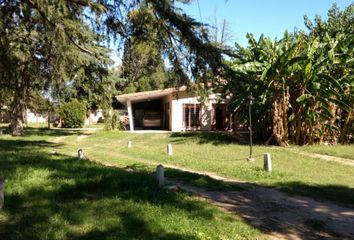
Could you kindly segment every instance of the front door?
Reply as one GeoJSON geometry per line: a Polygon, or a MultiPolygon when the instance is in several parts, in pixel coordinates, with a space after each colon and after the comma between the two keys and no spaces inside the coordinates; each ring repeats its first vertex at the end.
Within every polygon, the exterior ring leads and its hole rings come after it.
{"type": "Polygon", "coordinates": [[[215,126],[216,130],[224,130],[223,123],[224,123],[223,118],[223,111],[221,107],[222,106],[216,106],[215,113],[215,126]]]}

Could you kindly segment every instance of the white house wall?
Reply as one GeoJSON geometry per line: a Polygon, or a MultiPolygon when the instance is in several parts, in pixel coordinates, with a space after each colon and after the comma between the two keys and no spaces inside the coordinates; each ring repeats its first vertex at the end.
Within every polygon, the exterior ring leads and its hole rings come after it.
{"type": "MultiPolygon", "coordinates": [[[[103,110],[99,109],[98,110],[89,112],[89,116],[85,118],[84,126],[85,125],[89,125],[98,123],[102,123],[104,121],[103,110]]],[[[110,114],[112,114],[111,109],[109,113],[110,114]]]]}
{"type": "MultiPolygon", "coordinates": [[[[172,112],[171,117],[172,115],[172,121],[171,130],[175,132],[184,131],[186,130],[184,126],[183,125],[183,104],[200,104],[200,103],[197,98],[198,97],[191,97],[184,94],[181,96],[174,96],[171,106],[172,112]]],[[[201,104],[200,117],[201,118],[200,125],[200,130],[208,131],[211,130],[212,122],[211,116],[212,110],[212,104],[217,102],[217,96],[213,94],[209,96],[209,101],[205,104],[201,104]]]]}
{"type": "Polygon", "coordinates": [[[29,110],[28,109],[26,114],[27,122],[28,123],[43,123],[47,122],[47,117],[39,114],[36,114],[32,112],[29,110]]]}

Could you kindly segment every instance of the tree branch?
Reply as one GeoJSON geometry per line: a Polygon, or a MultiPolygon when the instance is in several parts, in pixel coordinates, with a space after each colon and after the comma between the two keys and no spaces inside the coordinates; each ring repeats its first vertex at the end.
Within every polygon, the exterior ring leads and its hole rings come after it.
{"type": "MultiPolygon", "coordinates": [[[[87,53],[90,55],[94,56],[95,54],[91,51],[82,46],[76,42],[75,41],[71,35],[64,29],[63,28],[64,33],[73,44],[82,51],[87,53]]],[[[27,3],[37,10],[44,20],[49,23],[52,27],[56,27],[57,25],[49,20],[44,12],[37,6],[30,0],[28,0],[27,3]]],[[[77,4],[84,3],[84,1],[78,0],[67,0],[73,2],[77,4]]]]}

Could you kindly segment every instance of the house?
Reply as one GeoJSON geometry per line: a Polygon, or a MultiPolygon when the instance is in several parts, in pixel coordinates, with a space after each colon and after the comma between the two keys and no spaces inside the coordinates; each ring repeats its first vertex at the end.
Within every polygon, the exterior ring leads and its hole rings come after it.
{"type": "Polygon", "coordinates": [[[104,118],[103,111],[102,109],[96,109],[94,110],[89,110],[87,115],[86,116],[85,121],[85,125],[89,125],[98,123],[102,123],[104,122],[104,118]]]}
{"type": "MultiPolygon", "coordinates": [[[[26,111],[25,118],[25,123],[28,124],[34,123],[36,124],[40,124],[47,123],[48,121],[48,117],[47,113],[37,113],[31,110],[27,109],[26,111]]],[[[88,115],[85,118],[85,125],[89,125],[104,122],[103,111],[100,109],[96,110],[90,110],[88,115]]],[[[10,113],[6,107],[3,107],[0,112],[0,123],[9,123],[11,120],[10,113]]],[[[59,119],[59,118],[60,117],[52,112],[50,114],[50,121],[53,123],[59,119]]]]}
{"type": "Polygon", "coordinates": [[[226,105],[220,97],[220,94],[210,94],[205,102],[201,103],[195,92],[191,91],[185,86],[183,87],[133,93],[118,95],[116,97],[119,102],[126,106],[128,113],[130,130],[154,129],[174,131],[174,132],[196,130],[208,131],[215,130],[226,130],[230,129],[230,115],[227,111],[226,105]]]}
{"type": "Polygon", "coordinates": [[[48,118],[48,116],[46,115],[33,112],[31,110],[27,109],[26,112],[26,123],[46,123],[48,118]]]}
{"type": "MultiPolygon", "coordinates": [[[[100,109],[96,110],[90,110],[86,116],[85,117],[84,125],[89,125],[98,123],[102,123],[104,120],[103,113],[104,112],[100,109]]],[[[27,109],[26,114],[26,123],[47,123],[48,121],[48,115],[46,114],[36,113],[32,111],[27,109]]],[[[53,124],[58,118],[60,117],[52,112],[50,114],[50,120],[53,124]]]]}

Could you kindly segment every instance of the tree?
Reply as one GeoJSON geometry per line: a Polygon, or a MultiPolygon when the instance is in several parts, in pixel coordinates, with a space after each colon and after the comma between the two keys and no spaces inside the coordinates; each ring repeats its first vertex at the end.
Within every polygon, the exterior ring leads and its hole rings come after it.
{"type": "Polygon", "coordinates": [[[128,81],[123,92],[133,92],[161,89],[164,87],[164,83],[167,79],[164,63],[162,57],[162,45],[159,39],[159,32],[157,19],[155,18],[150,5],[146,2],[142,2],[137,9],[133,9],[129,12],[128,17],[129,24],[128,25],[129,37],[125,39],[122,69],[122,77],[128,80],[128,81]]]}
{"type": "Polygon", "coordinates": [[[38,1],[10,1],[0,5],[1,24],[0,27],[1,61],[4,68],[1,85],[13,90],[14,96],[11,106],[11,133],[14,135],[22,135],[26,109],[29,102],[31,102],[31,96],[43,91],[49,90],[61,85],[75,76],[78,68],[89,65],[97,61],[102,65],[101,59],[106,57],[106,51],[96,43],[99,37],[85,24],[83,14],[84,8],[70,3],[70,1],[64,3],[60,2],[50,2],[46,5],[39,5],[38,1]]]}
{"type": "Polygon", "coordinates": [[[12,100],[13,94],[14,93],[10,90],[5,88],[1,88],[3,89],[0,89],[0,123],[3,122],[4,118],[4,112],[7,116],[8,111],[7,111],[9,106],[10,106],[12,100]],[[5,109],[5,113],[3,110],[5,109]]]}
{"type": "Polygon", "coordinates": [[[226,87],[226,93],[232,93],[234,106],[241,106],[238,111],[246,112],[241,116],[246,116],[247,99],[251,92],[257,97],[255,109],[257,110],[257,115],[259,132],[266,133],[269,143],[273,138],[279,146],[287,146],[287,141],[289,101],[289,82],[291,75],[291,67],[296,58],[296,54],[294,44],[294,36],[286,32],[283,39],[279,41],[275,40],[273,41],[263,36],[257,41],[252,34],[248,34],[249,44],[249,48],[243,48],[237,44],[237,59],[231,64],[234,70],[240,73],[226,87]]]}
{"type": "Polygon", "coordinates": [[[233,34],[230,27],[230,23],[225,19],[223,19],[221,23],[218,22],[217,13],[215,9],[213,19],[210,20],[209,31],[211,41],[215,44],[223,48],[229,48],[229,43],[231,43],[233,39],[233,34]]]}
{"type": "Polygon", "coordinates": [[[334,138],[338,138],[341,143],[345,143],[351,140],[347,136],[353,135],[354,127],[353,128],[354,121],[353,110],[354,106],[353,91],[353,66],[354,52],[352,47],[354,36],[354,5],[352,2],[343,12],[335,5],[328,11],[328,19],[324,22],[318,15],[313,24],[305,15],[305,23],[310,31],[309,37],[322,43],[322,50],[326,56],[326,61],[323,61],[323,70],[319,80],[316,82],[319,90],[324,97],[322,104],[326,102],[330,102],[331,113],[328,114],[326,127],[334,138]]]}
{"type": "MultiPolygon", "coordinates": [[[[23,133],[24,114],[32,92],[49,91],[50,95],[57,96],[65,84],[76,77],[76,71],[93,64],[105,67],[106,52],[101,45],[106,39],[102,37],[103,33],[114,40],[124,40],[128,35],[126,23],[127,17],[125,13],[136,7],[141,1],[104,0],[100,1],[86,0],[65,0],[61,1],[39,0],[11,0],[0,2],[0,66],[2,70],[1,87],[7,87],[15,93],[11,106],[11,133],[16,136],[23,133]]],[[[213,73],[220,74],[220,70],[223,65],[222,56],[224,51],[211,44],[208,38],[208,34],[203,30],[202,25],[186,15],[174,6],[175,0],[145,0],[149,5],[158,24],[159,34],[162,44],[163,52],[169,59],[173,72],[179,75],[182,80],[188,82],[187,72],[191,72],[196,76],[202,72],[211,69],[213,73]]],[[[85,69],[84,74],[92,74],[87,81],[94,81],[101,72],[96,68],[89,67],[89,69],[85,69]]]]}

